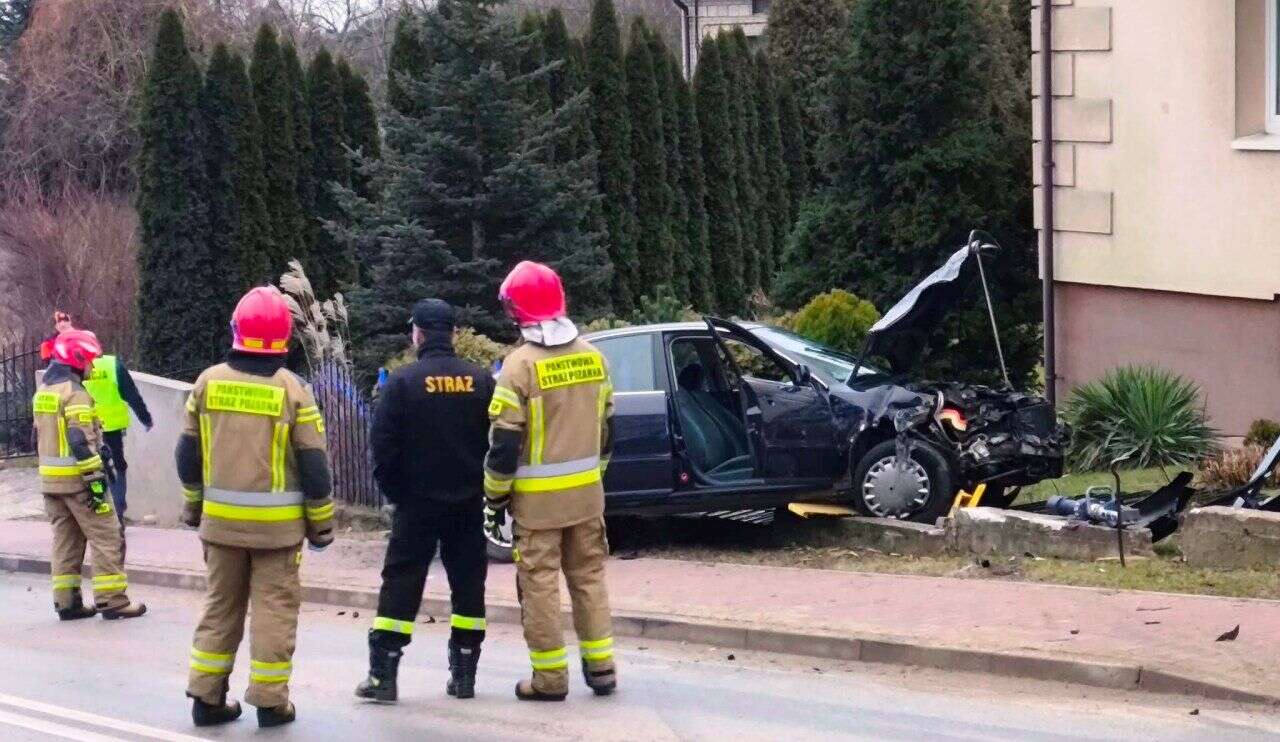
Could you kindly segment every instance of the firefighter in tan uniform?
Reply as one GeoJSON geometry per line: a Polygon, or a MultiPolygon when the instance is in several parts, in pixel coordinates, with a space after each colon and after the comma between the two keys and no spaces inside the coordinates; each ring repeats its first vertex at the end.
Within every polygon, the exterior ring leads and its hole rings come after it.
{"type": "Polygon", "coordinates": [[[545,265],[523,261],[504,280],[499,294],[509,315],[519,324],[524,342],[505,359],[490,408],[491,429],[485,476],[489,529],[501,524],[509,507],[513,516],[518,588],[525,637],[530,651],[532,677],[516,685],[516,696],[522,700],[563,701],[567,694],[569,657],[562,634],[559,583],[561,570],[568,586],[585,682],[598,695],[610,695],[616,688],[612,632],[604,570],[608,549],[605,532],[602,477],[611,447],[612,389],[604,357],[582,338],[566,314],[564,292],[558,275],[545,265]]]}
{"type": "Polygon", "coordinates": [[[145,604],[131,604],[127,594],[127,579],[123,564],[123,538],[107,490],[108,483],[100,453],[101,436],[91,398],[82,383],[84,375],[103,350],[92,332],[68,329],[51,341],[51,362],[32,401],[38,440],[39,471],[46,510],[53,527],[52,580],[55,608],[61,621],[88,618],[100,613],[107,620],[138,617],[147,612],[145,604]],[[92,550],[94,607],[84,606],[81,590],[81,572],[87,543],[92,550]]]}
{"type": "Polygon", "coordinates": [[[197,379],[187,403],[186,423],[175,454],[186,501],[182,518],[191,526],[199,525],[207,569],[208,593],[191,649],[188,694],[193,700],[193,721],[198,727],[224,723],[240,717],[240,703],[227,701],[229,682],[247,613],[251,612],[248,703],[257,707],[259,727],[274,727],[294,721],[297,713],[288,696],[301,594],[299,571],[304,537],[314,549],[333,542],[331,485],[322,418],[312,393],[300,378],[284,368],[292,322],[285,300],[276,289],[255,288],[241,299],[232,318],[233,346],[226,362],[208,369],[197,379]]]}

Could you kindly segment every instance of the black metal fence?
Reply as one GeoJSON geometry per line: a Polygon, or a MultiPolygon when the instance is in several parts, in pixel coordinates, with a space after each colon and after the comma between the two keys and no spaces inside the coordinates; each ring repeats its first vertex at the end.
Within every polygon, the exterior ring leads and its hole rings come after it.
{"type": "Polygon", "coordinates": [[[372,421],[372,404],[349,370],[336,364],[326,364],[311,379],[313,390],[325,420],[327,443],[333,469],[334,497],[344,502],[376,508],[384,502],[373,477],[370,449],[370,428],[372,421]]]}
{"type": "Polygon", "coordinates": [[[32,399],[35,392],[35,375],[40,365],[39,340],[27,338],[0,344],[0,459],[34,455],[36,446],[33,430],[32,399]]]}

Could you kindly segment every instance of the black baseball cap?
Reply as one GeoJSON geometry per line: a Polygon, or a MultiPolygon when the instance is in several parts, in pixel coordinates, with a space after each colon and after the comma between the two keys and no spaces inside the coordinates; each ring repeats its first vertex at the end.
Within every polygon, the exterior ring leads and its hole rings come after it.
{"type": "Polygon", "coordinates": [[[447,302],[440,299],[429,298],[421,300],[414,305],[411,317],[411,324],[422,329],[431,329],[435,328],[452,329],[455,324],[455,309],[447,302]]]}

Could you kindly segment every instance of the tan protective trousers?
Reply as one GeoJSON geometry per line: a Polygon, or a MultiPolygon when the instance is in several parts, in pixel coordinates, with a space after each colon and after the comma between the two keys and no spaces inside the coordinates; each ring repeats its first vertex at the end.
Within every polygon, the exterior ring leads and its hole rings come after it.
{"type": "Polygon", "coordinates": [[[51,568],[55,608],[63,611],[81,602],[81,574],[87,543],[92,553],[94,603],[100,609],[120,608],[128,605],[127,580],[123,564],[123,539],[119,523],[113,510],[98,514],[88,505],[89,491],[71,495],[44,495],[45,511],[52,525],[53,537],[51,568]]]}
{"type": "Polygon", "coordinates": [[[563,571],[571,599],[573,619],[584,669],[601,683],[615,678],[612,631],[604,566],[608,551],[603,518],[599,518],[562,529],[531,530],[516,524],[514,538],[517,567],[517,588],[522,611],[522,621],[533,670],[532,683],[535,690],[543,693],[560,694],[568,691],[568,656],[562,633],[559,582],[559,574],[563,571]]]}
{"type": "Polygon", "coordinates": [[[228,681],[243,634],[247,609],[252,614],[250,633],[250,682],[244,699],[253,706],[271,708],[287,705],[301,594],[299,575],[301,546],[266,550],[223,546],[204,542],[208,586],[204,611],[196,630],[191,653],[188,696],[213,704],[221,703],[228,689],[228,681]]]}

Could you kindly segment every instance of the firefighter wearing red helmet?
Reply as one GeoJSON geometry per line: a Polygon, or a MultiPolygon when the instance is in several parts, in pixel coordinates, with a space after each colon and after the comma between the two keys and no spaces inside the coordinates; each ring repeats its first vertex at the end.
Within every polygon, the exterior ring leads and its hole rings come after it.
{"type": "Polygon", "coordinates": [[[602,477],[611,451],[613,396],[608,367],[602,355],[581,337],[567,316],[564,292],[559,276],[546,265],[525,261],[516,266],[501,285],[500,299],[525,340],[505,359],[490,408],[490,449],[486,460],[485,483],[490,529],[502,522],[509,508],[514,519],[514,547],[524,632],[530,652],[532,677],[516,685],[516,696],[522,700],[563,700],[569,690],[569,659],[561,627],[559,576],[562,571],[569,589],[584,681],[598,695],[610,695],[616,687],[613,641],[604,570],[608,549],[605,533],[602,477]]]}
{"type": "Polygon", "coordinates": [[[193,699],[193,722],[201,727],[233,721],[242,713],[238,702],[227,700],[229,678],[244,631],[246,611],[252,605],[247,702],[256,707],[259,726],[270,727],[292,722],[297,714],[288,697],[301,593],[299,573],[304,538],[314,550],[332,543],[331,475],[327,459],[323,421],[313,394],[304,381],[285,368],[293,320],[284,297],[272,286],[250,290],[239,302],[232,317],[233,345],[226,361],[200,374],[186,403],[185,425],[175,453],[184,498],[183,521],[199,528],[207,569],[207,595],[204,612],[196,629],[190,655],[187,696],[193,699]]]}
{"type": "Polygon", "coordinates": [[[101,433],[91,397],[82,384],[86,372],[103,351],[94,333],[75,329],[62,332],[51,342],[51,359],[32,402],[38,441],[38,462],[45,508],[52,524],[53,540],[51,567],[55,609],[62,621],[89,618],[100,612],[108,620],[137,617],[146,613],[146,605],[131,603],[127,595],[127,579],[123,564],[124,540],[107,491],[107,480],[100,451],[101,433]],[[81,590],[81,571],[87,543],[92,552],[94,607],[84,606],[81,590]]]}

